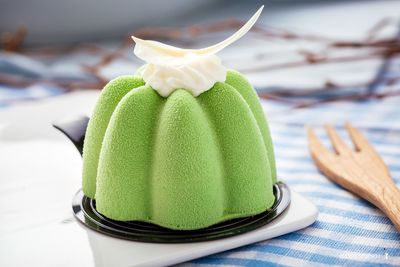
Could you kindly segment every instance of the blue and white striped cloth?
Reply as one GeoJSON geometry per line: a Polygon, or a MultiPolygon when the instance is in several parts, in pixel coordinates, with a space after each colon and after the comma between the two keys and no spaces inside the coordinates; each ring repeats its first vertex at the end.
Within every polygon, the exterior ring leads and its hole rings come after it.
{"type": "Polygon", "coordinates": [[[379,101],[375,100],[351,103],[336,103],[298,111],[280,113],[270,117],[270,126],[272,133],[277,161],[277,168],[281,179],[286,181],[292,189],[302,194],[316,204],[319,210],[319,216],[316,222],[308,228],[270,240],[219,254],[196,260],[187,265],[260,266],[313,266],[317,265],[364,266],[376,265],[385,266],[400,266],[400,235],[385,215],[372,205],[349,192],[332,182],[318,172],[309,155],[305,133],[304,124],[311,124],[324,143],[329,146],[329,141],[322,127],[322,122],[333,122],[343,138],[350,142],[342,125],[348,120],[359,127],[386,162],[395,181],[400,185],[400,97],[379,101]]]}
{"type": "MultiPolygon", "coordinates": [[[[343,126],[345,122],[350,122],[362,131],[387,164],[394,180],[400,187],[400,96],[385,99],[348,102],[336,102],[303,109],[289,109],[284,104],[263,101],[264,107],[268,115],[277,159],[277,168],[280,178],[288,183],[291,189],[297,191],[317,205],[320,214],[316,222],[308,228],[263,242],[200,259],[184,264],[184,266],[211,266],[215,265],[226,266],[322,266],[326,265],[353,266],[400,266],[400,234],[394,227],[386,216],[375,207],[332,182],[318,172],[309,154],[304,126],[309,125],[315,129],[317,134],[328,148],[330,143],[322,126],[325,122],[331,123],[338,129],[339,133],[349,144],[351,143],[343,126]]],[[[390,67],[386,77],[400,77],[400,62],[396,61],[390,67]]],[[[392,90],[400,90],[399,82],[392,90]]],[[[377,90],[383,89],[378,86],[377,90]]]]}
{"type": "MultiPolygon", "coordinates": [[[[305,133],[304,125],[308,124],[316,129],[319,136],[329,146],[328,140],[321,126],[324,122],[329,122],[339,129],[339,133],[344,137],[347,136],[342,125],[348,120],[361,130],[381,155],[389,167],[393,177],[400,186],[400,96],[383,99],[352,102],[336,102],[303,109],[290,109],[286,104],[264,100],[263,105],[268,115],[274,143],[279,176],[294,190],[305,196],[317,205],[320,213],[316,222],[308,228],[263,242],[199,259],[182,265],[186,266],[270,266],[309,266],[338,265],[367,266],[373,265],[392,266],[400,265],[400,235],[385,216],[377,208],[330,181],[318,172],[309,155],[305,133]]],[[[23,89],[14,89],[0,84],[0,104],[3,108],[17,101],[61,94],[63,89],[38,85],[23,89]]],[[[389,75],[400,76],[399,63],[389,75]]]]}

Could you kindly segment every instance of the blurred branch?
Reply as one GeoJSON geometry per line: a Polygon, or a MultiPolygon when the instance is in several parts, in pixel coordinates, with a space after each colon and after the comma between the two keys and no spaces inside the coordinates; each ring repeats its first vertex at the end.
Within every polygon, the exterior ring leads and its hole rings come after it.
{"type": "MultiPolygon", "coordinates": [[[[115,50],[109,51],[95,44],[90,43],[54,48],[43,48],[32,50],[24,49],[22,45],[27,32],[25,28],[21,28],[14,34],[1,34],[1,43],[5,50],[14,52],[18,51],[23,54],[31,56],[50,57],[56,57],[71,53],[83,52],[98,56],[98,61],[92,65],[84,64],[80,66],[83,71],[93,77],[95,81],[83,81],[75,82],[58,80],[32,79],[0,74],[0,83],[23,87],[37,83],[50,83],[69,91],[81,88],[92,88],[101,89],[107,83],[107,79],[101,75],[103,69],[117,60],[127,60],[126,53],[133,43],[130,38],[131,34],[146,39],[172,39],[178,42],[182,42],[200,37],[207,34],[232,30],[242,26],[244,22],[236,19],[228,19],[206,24],[199,24],[184,28],[168,27],[162,27],[144,28],[133,32],[127,35],[115,50]]],[[[260,66],[250,66],[239,70],[246,73],[253,72],[265,72],[288,68],[296,68],[311,65],[334,63],[342,63],[366,60],[375,58],[387,60],[400,55],[400,44],[397,36],[392,38],[378,39],[378,35],[388,26],[394,23],[393,19],[385,18],[371,28],[364,40],[354,40],[346,41],[302,33],[276,28],[264,26],[256,26],[251,30],[255,35],[265,41],[276,40],[299,40],[323,44],[328,49],[354,49],[359,50],[366,49],[365,53],[356,55],[329,57],[326,52],[317,52],[301,50],[294,51],[304,59],[260,66]]],[[[389,97],[399,95],[392,92],[382,93],[368,92],[345,96],[337,96],[323,100],[301,102],[288,98],[318,92],[343,89],[339,86],[334,84],[330,81],[326,81],[325,86],[314,90],[307,88],[301,90],[285,88],[273,93],[259,92],[260,97],[293,104],[296,108],[307,107],[327,102],[389,97]]],[[[355,86],[367,88],[378,79],[355,86]]],[[[394,79],[385,81],[379,78],[379,82],[389,85],[394,79]]],[[[380,78],[382,70],[378,69],[377,74],[380,78]]]]}
{"type": "Polygon", "coordinates": [[[5,32],[0,35],[0,47],[6,51],[9,51],[14,52],[19,51],[25,39],[27,32],[27,31],[26,27],[19,27],[15,33],[5,32]]]}

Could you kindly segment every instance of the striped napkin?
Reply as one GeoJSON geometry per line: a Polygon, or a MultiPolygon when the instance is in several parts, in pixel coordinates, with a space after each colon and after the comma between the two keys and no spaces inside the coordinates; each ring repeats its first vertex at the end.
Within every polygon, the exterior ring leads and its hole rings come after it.
{"type": "MultiPolygon", "coordinates": [[[[317,221],[308,228],[267,241],[196,260],[182,266],[205,266],[212,265],[235,266],[322,266],[326,265],[353,266],[400,266],[400,235],[385,215],[372,205],[330,181],[318,171],[309,155],[304,127],[307,124],[313,126],[321,139],[329,148],[330,144],[322,126],[324,122],[332,123],[338,130],[340,134],[350,145],[350,141],[343,126],[345,122],[349,121],[361,130],[383,158],[388,166],[395,181],[400,187],[400,96],[385,99],[348,102],[336,102],[303,109],[290,109],[281,104],[269,101],[263,103],[268,115],[277,159],[277,167],[280,178],[289,184],[291,189],[300,193],[316,204],[320,212],[317,221]]],[[[390,69],[400,68],[399,64],[390,69]]]]}
{"type": "MultiPolygon", "coordinates": [[[[384,266],[400,265],[400,235],[385,216],[377,208],[330,181],[317,171],[308,153],[306,138],[303,125],[295,123],[272,123],[271,127],[277,159],[277,167],[280,178],[289,184],[290,188],[300,193],[316,204],[320,212],[317,221],[308,228],[270,240],[223,253],[196,260],[186,265],[211,265],[286,266],[345,265],[359,266],[377,264],[384,266]]],[[[388,165],[395,180],[400,186],[400,130],[386,129],[378,129],[373,128],[362,128],[363,132],[381,155],[388,165]]],[[[328,138],[322,133],[324,129],[320,128],[319,137],[328,144],[328,138]]],[[[387,116],[382,116],[382,120],[394,120],[387,116]]],[[[397,108],[397,118],[400,118],[400,110],[397,108]]],[[[318,116],[325,116],[321,113],[314,113],[318,116]]],[[[344,130],[338,132],[344,137],[344,130]]],[[[400,105],[400,97],[396,101],[400,105]]]]}

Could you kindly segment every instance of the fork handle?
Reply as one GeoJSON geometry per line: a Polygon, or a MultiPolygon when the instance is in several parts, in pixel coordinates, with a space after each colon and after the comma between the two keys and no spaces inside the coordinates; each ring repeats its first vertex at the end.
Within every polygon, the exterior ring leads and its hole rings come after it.
{"type": "Polygon", "coordinates": [[[394,225],[399,232],[400,230],[400,189],[393,183],[383,182],[375,192],[375,199],[374,204],[379,208],[387,215],[394,225]]]}

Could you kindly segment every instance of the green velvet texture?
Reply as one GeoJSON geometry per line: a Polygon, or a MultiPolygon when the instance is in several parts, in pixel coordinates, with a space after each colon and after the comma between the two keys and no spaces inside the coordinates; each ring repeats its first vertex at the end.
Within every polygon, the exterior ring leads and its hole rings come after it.
{"type": "Polygon", "coordinates": [[[84,147],[83,178],[83,190],[86,196],[96,199],[97,209],[107,217],[121,221],[133,220],[148,221],[168,228],[184,230],[203,228],[227,219],[247,216],[257,214],[269,208],[274,203],[273,185],[276,181],[275,161],[268,126],[257,96],[253,88],[241,74],[229,70],[225,83],[216,83],[213,87],[196,98],[184,89],[175,90],[167,99],[162,97],[139,77],[131,76],[124,76],[110,82],[102,92],[88,127],[84,147]]]}
{"type": "Polygon", "coordinates": [[[275,158],[272,141],[270,134],[269,128],[266,120],[264,112],[256,92],[246,78],[242,75],[236,71],[233,70],[228,73],[227,78],[225,82],[230,85],[234,87],[242,96],[245,100],[251,109],[259,127],[264,140],[265,145],[268,155],[268,159],[270,163],[271,173],[273,178],[273,182],[276,183],[277,181],[276,171],[275,158]]]}
{"type": "Polygon", "coordinates": [[[109,82],[102,91],[94,110],[93,115],[90,119],[86,133],[83,151],[83,176],[82,187],[85,195],[91,198],[95,198],[96,186],[96,182],[98,163],[102,142],[111,117],[116,107],[121,100],[128,92],[137,87],[144,85],[144,81],[140,77],[128,76],[122,76],[109,82]]]}

